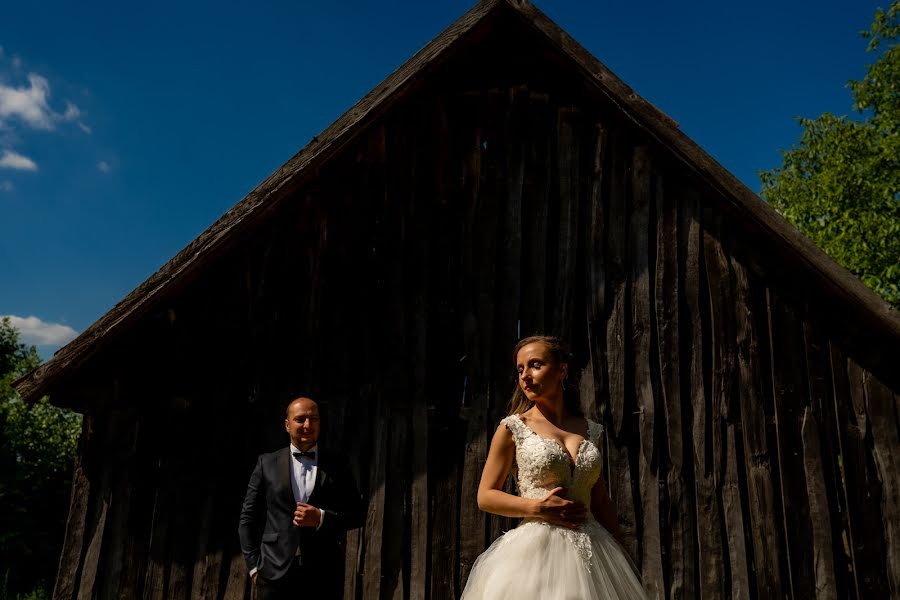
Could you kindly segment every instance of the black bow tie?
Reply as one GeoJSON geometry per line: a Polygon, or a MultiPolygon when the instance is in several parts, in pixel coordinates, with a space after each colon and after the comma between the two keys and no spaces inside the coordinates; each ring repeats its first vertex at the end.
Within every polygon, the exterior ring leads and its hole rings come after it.
{"type": "Polygon", "coordinates": [[[298,460],[305,457],[311,460],[315,460],[316,456],[316,451],[297,451],[292,453],[294,457],[298,460]]]}

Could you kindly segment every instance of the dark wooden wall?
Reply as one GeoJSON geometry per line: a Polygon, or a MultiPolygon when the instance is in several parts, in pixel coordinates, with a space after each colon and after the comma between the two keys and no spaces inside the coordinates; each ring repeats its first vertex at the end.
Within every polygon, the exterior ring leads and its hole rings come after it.
{"type": "Polygon", "coordinates": [[[605,471],[631,555],[640,567],[648,590],[657,598],[886,598],[900,593],[900,500],[897,385],[886,378],[866,338],[733,213],[723,193],[710,189],[612,107],[555,78],[554,70],[533,57],[528,77],[513,67],[502,80],[448,74],[421,88],[362,134],[243,243],[82,373],[69,391],[88,406],[55,597],[244,598],[250,589],[236,534],[239,507],[255,456],[284,445],[283,405],[301,392],[320,399],[324,415],[324,443],[345,453],[369,502],[366,525],[347,535],[345,598],[457,598],[477,554],[514,522],[479,513],[474,497],[488,443],[515,383],[511,350],[518,337],[544,331],[569,338],[579,359],[583,407],[604,424],[605,471]]]}

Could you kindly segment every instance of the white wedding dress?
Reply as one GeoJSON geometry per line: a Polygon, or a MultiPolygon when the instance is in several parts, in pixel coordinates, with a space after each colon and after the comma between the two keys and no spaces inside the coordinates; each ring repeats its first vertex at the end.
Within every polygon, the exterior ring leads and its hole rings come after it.
{"type": "MultiPolygon", "coordinates": [[[[461,600],[585,600],[592,599],[617,600],[647,599],[646,594],[628,558],[610,533],[595,520],[588,509],[586,521],[574,530],[527,518],[517,527],[497,539],[474,563],[461,600]]],[[[502,420],[512,434],[516,445],[517,483],[520,497],[542,499],[552,488],[563,486],[566,498],[590,505],[591,489],[601,474],[601,457],[597,446],[602,426],[588,419],[588,438],[581,443],[573,464],[567,450],[556,441],[542,438],[527,426],[517,414],[502,420]]]]}

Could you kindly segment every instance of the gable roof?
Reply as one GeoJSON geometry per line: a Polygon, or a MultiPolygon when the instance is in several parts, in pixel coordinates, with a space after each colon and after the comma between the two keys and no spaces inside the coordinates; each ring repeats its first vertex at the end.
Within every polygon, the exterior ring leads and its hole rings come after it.
{"type": "Polygon", "coordinates": [[[51,359],[15,383],[17,391],[28,401],[38,398],[75,371],[135,323],[194,280],[204,266],[240,241],[300,184],[316,176],[319,167],[346,146],[356,135],[407,94],[432,66],[447,59],[477,27],[495,18],[518,19],[536,36],[541,36],[573,63],[584,79],[651,137],[670,150],[675,157],[733,206],[738,215],[771,234],[774,242],[808,266],[823,287],[856,310],[856,319],[900,342],[900,315],[844,268],[837,264],[677,128],[675,122],[634,92],[582,46],[527,0],[482,0],[383,81],[157,271],[51,359]]]}

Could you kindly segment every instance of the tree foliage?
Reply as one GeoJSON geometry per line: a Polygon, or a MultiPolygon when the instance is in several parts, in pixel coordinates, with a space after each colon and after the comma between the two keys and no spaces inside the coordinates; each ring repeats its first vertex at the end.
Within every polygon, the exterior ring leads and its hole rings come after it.
{"type": "Polygon", "coordinates": [[[2,587],[0,595],[13,597],[23,591],[52,587],[65,527],[71,483],[71,476],[77,441],[81,428],[81,415],[53,406],[45,398],[33,404],[25,404],[12,389],[12,382],[38,365],[40,359],[34,347],[20,343],[18,333],[6,317],[0,321],[0,470],[3,474],[0,484],[0,558],[2,587]]]}
{"type": "Polygon", "coordinates": [[[900,0],[894,0],[887,10],[879,9],[869,30],[861,34],[868,42],[868,51],[876,55],[864,78],[847,83],[854,96],[856,118],[826,113],[815,119],[799,118],[803,131],[799,144],[783,153],[783,166],[762,174],[763,195],[767,201],[829,255],[855,274],[896,308],[900,308],[900,44],[900,0]]]}

